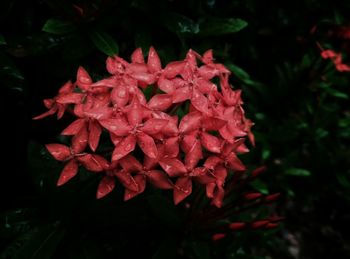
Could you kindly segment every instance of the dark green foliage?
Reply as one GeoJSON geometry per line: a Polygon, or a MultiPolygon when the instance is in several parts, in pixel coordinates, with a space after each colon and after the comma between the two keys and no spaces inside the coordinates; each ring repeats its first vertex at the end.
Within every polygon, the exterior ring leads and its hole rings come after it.
{"type": "Polygon", "coordinates": [[[350,216],[350,73],[336,71],[331,61],[322,59],[317,44],[342,53],[344,63],[350,64],[350,39],[340,39],[334,32],[339,25],[347,25],[350,8],[349,1],[286,1],[282,2],[249,0],[245,1],[166,1],[156,0],[112,1],[108,0],[80,1],[30,1],[7,0],[0,3],[0,60],[2,149],[4,153],[1,173],[0,258],[216,258],[293,258],[293,249],[299,251],[299,258],[350,258],[350,236],[346,229],[350,216]],[[55,185],[62,165],[49,158],[43,147],[44,143],[55,142],[55,138],[72,118],[68,117],[59,122],[54,118],[33,122],[30,118],[45,111],[41,100],[55,95],[58,88],[69,78],[73,80],[79,64],[96,72],[95,78],[103,77],[106,56],[117,54],[127,58],[136,47],[141,47],[146,54],[151,44],[155,47],[164,63],[183,57],[189,47],[201,53],[209,48],[213,49],[217,60],[224,63],[234,73],[232,86],[242,89],[247,114],[255,123],[256,148],[241,158],[253,167],[265,164],[268,169],[250,187],[263,193],[282,192],[281,197],[275,206],[249,210],[230,218],[234,221],[244,220],[249,215],[268,215],[270,211],[276,211],[287,218],[278,229],[267,231],[244,231],[230,234],[223,240],[212,242],[208,233],[188,231],[183,205],[173,207],[170,197],[151,191],[126,203],[122,202],[122,189],[119,185],[113,194],[99,201],[95,201],[95,192],[100,176],[81,172],[80,177],[57,189],[55,185]],[[316,24],[316,33],[309,32],[316,24]]]}

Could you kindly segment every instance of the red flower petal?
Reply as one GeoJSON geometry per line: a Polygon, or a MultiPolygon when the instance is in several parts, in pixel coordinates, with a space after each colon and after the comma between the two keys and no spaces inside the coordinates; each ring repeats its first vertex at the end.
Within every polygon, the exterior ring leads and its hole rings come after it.
{"type": "Polygon", "coordinates": [[[203,185],[206,185],[210,183],[215,183],[216,179],[213,175],[209,174],[208,174],[207,170],[204,169],[206,168],[202,168],[198,167],[199,168],[195,168],[192,172],[194,179],[198,182],[203,185]]]}
{"type": "Polygon", "coordinates": [[[205,65],[201,66],[198,70],[198,74],[203,78],[207,80],[210,80],[217,75],[218,75],[218,72],[214,67],[210,66],[205,65]]]}
{"type": "Polygon", "coordinates": [[[55,114],[57,110],[57,106],[54,107],[50,109],[46,112],[37,116],[33,117],[33,120],[37,120],[42,119],[48,116],[55,114]]]}
{"type": "Polygon", "coordinates": [[[148,56],[148,60],[147,62],[148,68],[151,73],[155,73],[161,71],[161,62],[159,57],[157,53],[153,47],[150,47],[148,56]]]}
{"type": "Polygon", "coordinates": [[[115,161],[120,159],[128,154],[134,150],[136,145],[136,137],[133,135],[128,135],[128,136],[122,139],[118,144],[114,150],[112,156],[112,161],[115,161]]]}
{"type": "Polygon", "coordinates": [[[59,161],[63,161],[69,158],[71,155],[70,149],[66,146],[61,144],[47,144],[45,145],[50,154],[57,160],[59,161]]]}
{"type": "Polygon", "coordinates": [[[163,74],[165,77],[170,79],[173,78],[181,73],[184,68],[186,64],[186,62],[182,61],[176,61],[168,64],[165,68],[163,74]]]}
{"type": "Polygon", "coordinates": [[[196,82],[197,89],[198,89],[200,93],[204,94],[208,94],[212,92],[213,91],[217,91],[217,86],[213,83],[210,81],[204,79],[198,78],[196,82]]]}
{"type": "Polygon", "coordinates": [[[155,83],[156,79],[154,75],[149,73],[139,72],[138,73],[134,73],[133,72],[132,77],[135,79],[141,82],[142,84],[143,82],[146,86],[155,83]]]}
{"type": "Polygon", "coordinates": [[[160,165],[167,174],[171,177],[181,176],[187,172],[187,170],[183,163],[179,160],[176,158],[162,158],[159,162],[160,165]]]}
{"type": "Polygon", "coordinates": [[[74,87],[74,86],[71,81],[67,81],[59,90],[58,93],[60,94],[64,94],[71,93],[73,91],[74,87]]]}
{"type": "Polygon", "coordinates": [[[206,194],[208,198],[213,198],[214,196],[214,191],[216,187],[216,184],[214,183],[210,183],[206,185],[206,194]]]}
{"type": "Polygon", "coordinates": [[[144,191],[145,189],[146,184],[146,180],[144,175],[137,175],[134,177],[136,184],[137,182],[138,190],[139,191],[134,191],[127,189],[125,189],[124,197],[124,201],[131,200],[129,199],[133,198],[144,191]]]}
{"type": "Polygon", "coordinates": [[[80,152],[84,151],[88,143],[88,131],[86,126],[83,126],[79,132],[72,138],[72,148],[75,154],[82,153],[80,152]]]}
{"type": "Polygon", "coordinates": [[[138,48],[132,53],[131,58],[132,63],[140,63],[144,64],[145,63],[143,53],[141,48],[138,48]]]}
{"type": "Polygon", "coordinates": [[[133,156],[132,155],[128,155],[119,160],[119,162],[123,169],[127,172],[139,172],[142,170],[142,166],[140,162],[133,156]]]}
{"type": "Polygon", "coordinates": [[[201,142],[202,146],[206,148],[207,150],[212,152],[215,153],[220,153],[221,151],[221,143],[220,139],[212,135],[205,132],[202,132],[200,135],[201,142]]]}
{"type": "Polygon", "coordinates": [[[225,125],[219,129],[219,132],[222,137],[230,143],[233,143],[234,141],[234,137],[228,127],[228,125],[225,125]]]}
{"type": "Polygon", "coordinates": [[[113,177],[108,176],[104,176],[101,180],[98,186],[98,189],[96,194],[96,198],[99,199],[104,197],[111,192],[112,192],[115,187],[115,181],[113,177]]]}
{"type": "Polygon", "coordinates": [[[118,107],[123,107],[128,103],[129,99],[129,93],[125,85],[120,85],[119,86],[114,88],[111,93],[110,100],[111,98],[112,103],[118,107]]]}
{"type": "Polygon", "coordinates": [[[201,122],[202,115],[198,112],[192,112],[184,116],[180,122],[179,129],[181,133],[187,133],[191,131],[199,129],[201,122]]]}
{"type": "Polygon", "coordinates": [[[172,99],[172,95],[168,94],[157,94],[152,97],[148,103],[148,106],[150,109],[163,111],[167,109],[171,106],[173,102],[172,99]]]}
{"type": "Polygon", "coordinates": [[[205,167],[209,169],[214,170],[215,167],[223,162],[222,159],[216,156],[211,156],[207,158],[204,164],[205,167]]]}
{"type": "Polygon", "coordinates": [[[92,151],[96,151],[97,148],[99,143],[101,132],[102,134],[102,129],[98,122],[95,120],[90,120],[89,125],[89,145],[92,151]]]}
{"type": "Polygon", "coordinates": [[[109,168],[109,164],[107,160],[101,156],[100,155],[90,154],[86,154],[88,155],[78,156],[77,159],[87,170],[94,172],[100,172],[105,170],[109,168]]]}
{"type": "Polygon", "coordinates": [[[66,183],[67,182],[77,174],[78,170],[78,165],[74,158],[66,164],[61,173],[57,183],[57,186],[60,186],[66,183]]]}
{"type": "Polygon", "coordinates": [[[214,58],[213,57],[213,51],[214,50],[210,49],[208,50],[203,54],[202,58],[202,62],[206,64],[210,64],[213,63],[214,58]]]}
{"type": "Polygon", "coordinates": [[[133,177],[132,177],[130,173],[128,173],[123,170],[114,174],[118,179],[123,186],[128,189],[134,192],[138,192],[139,191],[139,187],[137,183],[133,177]]]}
{"type": "Polygon", "coordinates": [[[144,153],[148,156],[152,158],[157,158],[158,154],[157,148],[155,144],[154,139],[148,135],[142,132],[141,132],[137,134],[137,141],[139,146],[144,153]]]}
{"type": "Polygon", "coordinates": [[[181,143],[181,147],[184,152],[186,153],[185,158],[185,164],[187,168],[194,169],[197,164],[199,160],[203,157],[201,144],[200,143],[196,138],[194,135],[186,135],[181,143]]]}
{"type": "Polygon", "coordinates": [[[177,136],[178,134],[178,132],[177,123],[176,123],[172,120],[170,120],[167,124],[162,130],[161,132],[163,135],[170,136],[177,136]]]}
{"type": "Polygon", "coordinates": [[[173,137],[165,140],[164,147],[165,152],[168,157],[177,157],[179,153],[179,146],[178,137],[173,137]]]}
{"type": "Polygon", "coordinates": [[[178,178],[175,184],[173,196],[175,205],[176,205],[182,201],[188,196],[191,194],[192,190],[192,182],[190,177],[180,177],[182,178],[178,178]]]}
{"type": "Polygon", "coordinates": [[[214,174],[216,178],[216,181],[217,185],[223,185],[227,176],[227,170],[224,166],[220,165],[216,167],[214,171],[214,174]]]}
{"type": "Polygon", "coordinates": [[[150,183],[157,188],[162,189],[171,189],[173,188],[173,184],[170,180],[162,171],[158,170],[150,170],[152,171],[146,172],[146,174],[147,178],[150,183]]]}
{"type": "Polygon", "coordinates": [[[117,136],[125,136],[129,133],[132,128],[131,128],[126,120],[119,117],[120,118],[107,119],[101,120],[99,121],[102,126],[112,133],[117,136]]]}
{"type": "MultiPolygon", "coordinates": [[[[143,161],[143,165],[145,169],[146,170],[150,170],[154,168],[158,165],[158,161],[159,161],[158,157],[156,158],[151,158],[146,155],[145,154],[143,161]]],[[[160,151],[158,148],[158,156],[160,156],[160,151]]]]}
{"type": "Polygon", "coordinates": [[[227,164],[228,163],[229,168],[230,168],[236,171],[242,171],[246,170],[246,168],[245,166],[233,152],[232,151],[226,159],[227,164]]]}
{"type": "Polygon", "coordinates": [[[191,90],[187,87],[182,87],[177,89],[172,93],[173,97],[173,103],[178,103],[182,102],[191,98],[191,90]]]}
{"type": "Polygon", "coordinates": [[[143,118],[143,111],[139,100],[135,95],[132,102],[127,108],[127,117],[128,121],[131,126],[135,126],[141,123],[143,118]]]}
{"type": "Polygon", "coordinates": [[[88,89],[92,83],[92,80],[88,73],[83,67],[79,67],[77,74],[77,86],[83,90],[88,90],[88,89]]]}
{"type": "Polygon", "coordinates": [[[203,116],[202,119],[202,127],[209,131],[216,130],[214,131],[218,130],[223,127],[226,123],[226,121],[219,118],[213,117],[203,116]]]}
{"type": "Polygon", "coordinates": [[[221,208],[223,204],[223,200],[225,193],[224,188],[223,188],[220,186],[219,185],[217,189],[216,187],[216,190],[214,194],[214,196],[212,200],[212,204],[214,204],[217,208],[221,208]]]}
{"type": "Polygon", "coordinates": [[[106,61],[106,67],[107,71],[111,74],[116,74],[118,71],[119,66],[114,57],[108,57],[106,61]]]}
{"type": "Polygon", "coordinates": [[[144,73],[148,74],[148,70],[147,65],[143,63],[144,64],[140,63],[131,63],[130,65],[129,63],[127,67],[128,71],[126,71],[130,74],[137,74],[142,73],[140,74],[144,73]]]}
{"type": "Polygon", "coordinates": [[[103,106],[101,107],[97,107],[90,109],[84,111],[84,115],[97,120],[101,120],[110,118],[112,116],[113,112],[112,108],[107,106],[103,106]]]}
{"type": "Polygon", "coordinates": [[[61,119],[62,118],[64,114],[66,109],[66,105],[65,104],[61,104],[57,103],[57,119],[61,119]]]}
{"type": "Polygon", "coordinates": [[[102,90],[102,92],[105,91],[105,87],[112,87],[112,88],[117,86],[118,82],[118,81],[115,77],[111,77],[109,78],[103,79],[96,82],[90,85],[94,88],[89,90],[94,91],[92,92],[98,91],[98,92],[102,90]]]}
{"type": "Polygon", "coordinates": [[[161,119],[153,118],[148,120],[144,123],[144,126],[139,129],[143,131],[143,132],[150,135],[154,135],[158,133],[167,125],[169,121],[164,119],[161,119]]]}
{"type": "Polygon", "coordinates": [[[124,138],[119,136],[118,136],[114,134],[111,132],[110,133],[110,138],[112,142],[114,145],[115,146],[117,146],[119,142],[124,138]]]}
{"type": "Polygon", "coordinates": [[[57,96],[59,97],[55,100],[59,103],[64,104],[70,104],[70,103],[74,104],[81,103],[82,99],[84,96],[84,94],[78,93],[68,93],[68,94],[57,96]]]}
{"type": "Polygon", "coordinates": [[[78,119],[74,121],[67,127],[62,131],[61,135],[75,135],[80,131],[83,126],[85,126],[85,119],[78,119]]]}
{"type": "Polygon", "coordinates": [[[208,99],[201,93],[197,90],[193,90],[193,92],[191,100],[191,104],[199,111],[203,112],[204,114],[208,114],[208,99]]]}
{"type": "Polygon", "coordinates": [[[175,90],[176,88],[173,82],[172,81],[167,79],[163,77],[161,77],[158,81],[158,85],[159,89],[160,89],[164,92],[170,94],[172,94],[175,90]]]}

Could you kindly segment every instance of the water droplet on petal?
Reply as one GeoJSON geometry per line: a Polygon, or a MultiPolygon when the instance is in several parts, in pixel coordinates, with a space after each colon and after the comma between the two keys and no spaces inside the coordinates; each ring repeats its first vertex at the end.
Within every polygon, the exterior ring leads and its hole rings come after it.
{"type": "Polygon", "coordinates": [[[161,129],[161,125],[157,124],[159,125],[156,125],[153,127],[155,131],[159,131],[161,129]]]}
{"type": "Polygon", "coordinates": [[[83,83],[88,83],[86,84],[90,83],[90,78],[82,76],[81,78],[80,76],[80,81],[83,83]]]}
{"type": "Polygon", "coordinates": [[[130,151],[132,147],[132,145],[131,144],[127,144],[124,148],[125,151],[130,151]]]}
{"type": "Polygon", "coordinates": [[[123,98],[127,97],[126,96],[126,91],[124,90],[120,90],[118,93],[118,97],[123,98]]]}

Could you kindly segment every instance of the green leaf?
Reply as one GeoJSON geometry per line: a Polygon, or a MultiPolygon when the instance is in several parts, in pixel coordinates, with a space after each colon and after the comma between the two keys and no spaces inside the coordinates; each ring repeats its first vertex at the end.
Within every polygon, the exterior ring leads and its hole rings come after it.
{"type": "Polygon", "coordinates": [[[350,188],[350,178],[345,175],[345,173],[337,173],[336,176],[339,183],[343,186],[347,188],[350,188]]]}
{"type": "Polygon", "coordinates": [[[32,259],[50,259],[56,250],[57,247],[64,235],[65,231],[57,224],[51,224],[32,229],[17,239],[5,249],[3,253],[0,256],[0,258],[4,258],[19,259],[25,258],[32,259]]]}
{"type": "Polygon", "coordinates": [[[112,55],[118,54],[119,48],[118,44],[117,43],[113,38],[112,36],[105,32],[101,31],[91,31],[89,35],[92,41],[97,48],[102,52],[109,56],[114,56],[112,55]]]}
{"type": "Polygon", "coordinates": [[[199,25],[199,34],[205,36],[218,36],[228,34],[235,33],[240,31],[248,25],[248,23],[242,19],[236,18],[220,19],[222,18],[213,18],[202,21],[199,25]]]}
{"type": "Polygon", "coordinates": [[[55,19],[51,19],[47,20],[42,29],[45,33],[46,32],[59,35],[66,34],[75,30],[76,29],[75,25],[70,22],[66,21],[63,21],[55,19]]]}
{"type": "Polygon", "coordinates": [[[237,77],[243,82],[248,85],[253,85],[258,83],[252,80],[247,72],[241,68],[237,66],[232,63],[227,63],[226,65],[233,73],[233,77],[237,77]]]}
{"type": "Polygon", "coordinates": [[[161,16],[162,23],[167,29],[175,33],[180,34],[196,34],[199,32],[199,28],[198,24],[194,22],[194,21],[187,17],[176,13],[167,13],[161,16]]]}
{"type": "Polygon", "coordinates": [[[4,36],[0,34],[0,45],[6,45],[7,44],[4,37],[2,37],[4,36]]]}
{"type": "Polygon", "coordinates": [[[252,187],[261,193],[265,195],[269,194],[268,188],[266,184],[260,180],[258,179],[257,179],[250,183],[250,184],[252,187]]]}
{"type": "Polygon", "coordinates": [[[262,151],[262,159],[265,160],[266,160],[270,157],[271,153],[270,149],[268,147],[264,147],[262,151]]]}
{"type": "Polygon", "coordinates": [[[339,91],[333,88],[326,88],[326,92],[331,95],[335,97],[345,99],[349,99],[349,96],[345,93],[339,91]]]}
{"type": "Polygon", "coordinates": [[[311,172],[305,169],[299,168],[291,168],[287,169],[285,173],[288,175],[297,176],[304,176],[304,177],[312,175],[311,174],[311,172]]]}

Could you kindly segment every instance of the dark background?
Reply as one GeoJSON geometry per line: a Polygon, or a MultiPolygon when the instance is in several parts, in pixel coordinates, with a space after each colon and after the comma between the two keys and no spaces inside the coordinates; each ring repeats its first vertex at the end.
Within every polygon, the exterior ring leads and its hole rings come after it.
{"type": "Polygon", "coordinates": [[[349,195],[350,179],[350,147],[349,72],[338,72],[331,61],[321,59],[318,45],[342,53],[344,62],[349,64],[350,38],[349,16],[350,3],[346,1],[233,1],[182,1],[178,0],[166,1],[110,1],[106,0],[84,1],[12,1],[0,2],[1,152],[1,187],[0,242],[1,258],[130,258],[135,255],[147,258],[350,258],[350,251],[348,226],[350,219],[349,195]],[[287,218],[278,229],[273,231],[242,231],[216,243],[210,242],[206,233],[191,235],[183,232],[176,216],[180,208],[174,208],[168,200],[154,195],[149,198],[137,198],[124,205],[119,194],[100,201],[94,199],[96,185],[76,182],[58,189],[55,185],[61,165],[53,161],[45,152],[42,144],[59,141],[58,135],[71,118],[58,121],[53,117],[33,122],[31,118],[45,111],[41,100],[55,95],[59,87],[68,79],[74,80],[78,66],[83,65],[96,78],[106,75],[104,65],[106,55],[116,53],[127,59],[136,47],[142,47],[146,54],[151,44],[156,48],[164,64],[183,57],[189,47],[201,53],[210,48],[214,50],[215,57],[233,71],[232,82],[234,87],[243,89],[246,113],[255,123],[253,130],[257,140],[256,148],[242,158],[246,164],[253,166],[266,165],[268,169],[252,187],[264,193],[282,192],[281,196],[274,209],[287,218]]]}

